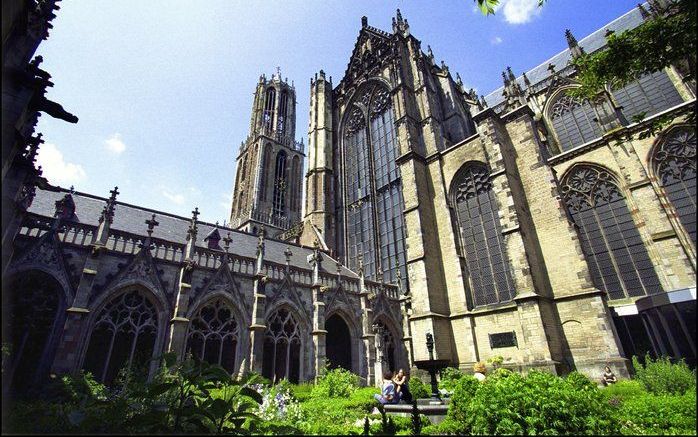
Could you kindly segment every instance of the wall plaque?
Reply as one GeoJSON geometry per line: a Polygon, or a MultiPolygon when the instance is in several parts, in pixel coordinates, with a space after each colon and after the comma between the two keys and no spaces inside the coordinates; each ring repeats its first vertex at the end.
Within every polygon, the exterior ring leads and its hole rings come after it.
{"type": "Polygon", "coordinates": [[[490,348],[492,349],[496,348],[511,347],[518,347],[515,331],[511,331],[509,332],[490,334],[489,335],[490,348]]]}

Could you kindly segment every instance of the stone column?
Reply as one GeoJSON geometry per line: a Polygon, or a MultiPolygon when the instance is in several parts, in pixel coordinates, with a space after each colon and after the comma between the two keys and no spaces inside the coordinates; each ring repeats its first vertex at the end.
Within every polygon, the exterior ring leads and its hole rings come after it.
{"type": "Polygon", "coordinates": [[[67,314],[61,340],[58,345],[51,371],[57,374],[72,373],[78,370],[81,346],[87,337],[87,320],[90,312],[87,308],[96,277],[102,262],[102,255],[105,251],[111,224],[113,220],[115,203],[119,187],[115,187],[105,205],[99,219],[99,227],[93,237],[91,245],[91,254],[86,259],[72,305],[66,310],[67,314]]]}
{"type": "Polygon", "coordinates": [[[361,338],[365,352],[364,361],[361,366],[365,369],[366,386],[370,386],[376,384],[376,378],[374,366],[376,357],[375,344],[375,335],[372,330],[373,313],[368,297],[368,293],[365,286],[363,264],[362,259],[360,256],[358,269],[359,277],[359,294],[361,309],[361,330],[362,328],[361,338]]]}
{"type": "Polygon", "coordinates": [[[171,325],[169,338],[168,351],[176,353],[179,360],[183,359],[186,345],[186,336],[190,320],[187,317],[191,292],[191,281],[193,269],[196,265],[194,260],[195,246],[198,229],[197,223],[198,207],[192,213],[192,219],[187,234],[187,245],[185,251],[185,257],[184,264],[181,268],[178,280],[178,290],[173,318],[170,321],[171,325]]]}
{"type": "Polygon", "coordinates": [[[314,253],[308,256],[308,262],[313,268],[313,283],[312,287],[313,309],[313,326],[312,337],[314,349],[314,368],[315,380],[322,376],[324,372],[326,359],[326,336],[327,332],[325,329],[325,305],[323,297],[325,287],[322,286],[319,275],[321,264],[323,258],[319,248],[319,243],[316,239],[314,253]]]}
{"type": "MultiPolygon", "coordinates": [[[[269,281],[264,273],[263,268],[265,244],[264,240],[266,231],[263,226],[259,233],[259,237],[257,249],[257,263],[254,284],[254,295],[252,313],[252,318],[250,328],[249,371],[261,373],[263,364],[263,356],[264,334],[266,329],[265,320],[266,305],[265,284],[269,281]]],[[[245,374],[249,369],[242,369],[245,374]]]]}

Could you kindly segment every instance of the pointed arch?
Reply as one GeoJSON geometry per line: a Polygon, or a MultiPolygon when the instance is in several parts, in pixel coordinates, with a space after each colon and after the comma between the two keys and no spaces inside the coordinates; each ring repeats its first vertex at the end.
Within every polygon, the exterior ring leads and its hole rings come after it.
{"type": "Polygon", "coordinates": [[[130,280],[111,292],[103,294],[95,304],[89,322],[89,334],[86,339],[82,361],[82,368],[93,373],[97,380],[106,384],[112,384],[122,368],[132,369],[139,377],[150,378],[156,366],[155,359],[162,350],[169,311],[167,303],[151,285],[139,280],[130,280]]]}
{"type": "Polygon", "coordinates": [[[601,127],[595,120],[597,116],[592,104],[588,100],[573,97],[567,94],[567,91],[576,87],[572,85],[563,86],[552,92],[545,104],[544,113],[549,128],[561,153],[600,137],[602,133],[601,127]]]}
{"type": "Polygon", "coordinates": [[[577,163],[568,169],[560,179],[561,193],[571,219],[577,227],[581,244],[595,285],[608,293],[610,299],[618,299],[660,293],[662,288],[647,250],[631,215],[618,178],[607,168],[592,163],[577,163]]]}
{"type": "Polygon", "coordinates": [[[469,284],[468,306],[475,307],[511,301],[515,295],[515,284],[503,235],[499,215],[500,207],[494,192],[489,167],[484,163],[477,161],[468,161],[460,168],[452,180],[449,195],[450,202],[453,207],[453,216],[456,226],[460,251],[463,261],[462,268],[469,284]]]}
{"type": "Polygon", "coordinates": [[[372,79],[360,85],[349,99],[350,103],[342,117],[340,126],[341,170],[343,193],[343,218],[345,240],[342,244],[343,255],[349,262],[349,267],[356,270],[359,257],[363,257],[364,269],[367,278],[388,282],[395,282],[397,268],[406,277],[406,255],[401,178],[396,159],[399,154],[390,86],[383,79],[372,79]]]}
{"type": "Polygon", "coordinates": [[[273,214],[276,216],[285,216],[286,206],[286,191],[288,190],[287,165],[287,155],[284,150],[280,150],[277,154],[275,162],[274,184],[273,203],[273,214]]]}
{"type": "Polygon", "coordinates": [[[41,383],[48,375],[65,321],[65,311],[72,300],[67,299],[69,295],[59,280],[52,274],[39,269],[21,270],[3,279],[3,315],[2,319],[3,344],[10,344],[10,356],[3,358],[3,393],[21,393],[41,383]]]}
{"type": "Polygon", "coordinates": [[[229,295],[221,291],[214,291],[201,300],[192,310],[189,317],[190,321],[185,350],[200,359],[212,364],[220,364],[229,374],[236,374],[240,365],[245,333],[242,327],[246,326],[245,319],[229,295]]]}
{"type": "MultiPolygon", "coordinates": [[[[648,157],[650,174],[657,182],[673,211],[669,215],[678,217],[678,221],[688,235],[695,251],[696,243],[696,127],[691,125],[679,125],[672,127],[659,136],[651,149],[648,157]]],[[[668,207],[667,202],[662,202],[668,207]]]]}
{"type": "Polygon", "coordinates": [[[275,123],[274,120],[274,113],[276,102],[276,91],[273,86],[266,89],[265,99],[265,103],[263,115],[263,131],[267,134],[271,134],[274,130],[275,123]]]}
{"type": "Polygon", "coordinates": [[[356,322],[358,319],[357,315],[348,304],[337,302],[335,306],[326,314],[325,323],[325,330],[328,331],[326,338],[326,356],[331,365],[335,367],[342,367],[354,373],[361,374],[361,352],[362,342],[360,341],[361,333],[360,327],[356,322]],[[328,323],[334,317],[339,318],[346,327],[346,333],[338,332],[335,328],[341,329],[341,326],[328,323]],[[337,355],[342,353],[346,351],[344,359],[338,359],[337,355]],[[337,341],[333,341],[334,334],[338,334],[337,341]]]}
{"type": "Polygon", "coordinates": [[[294,383],[299,382],[303,376],[303,361],[304,341],[308,333],[304,327],[299,312],[294,309],[294,305],[290,302],[284,302],[269,312],[266,318],[266,328],[264,334],[263,357],[262,375],[275,382],[285,378],[294,383]]]}

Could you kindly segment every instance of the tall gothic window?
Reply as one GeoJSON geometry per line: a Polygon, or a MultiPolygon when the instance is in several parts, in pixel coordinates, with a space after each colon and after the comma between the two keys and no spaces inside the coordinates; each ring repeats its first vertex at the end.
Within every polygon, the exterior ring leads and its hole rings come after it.
{"type": "Polygon", "coordinates": [[[596,116],[590,103],[586,100],[571,97],[563,92],[561,96],[553,103],[549,111],[549,118],[556,135],[559,146],[562,151],[566,151],[585,143],[600,137],[602,134],[600,127],[594,119],[596,116]]]}
{"type": "Polygon", "coordinates": [[[633,117],[644,112],[645,118],[684,102],[665,71],[658,71],[653,73],[647,74],[642,76],[620,89],[612,91],[618,104],[622,107],[622,112],[630,123],[633,117]]]}
{"type": "Polygon", "coordinates": [[[187,351],[202,360],[212,364],[219,364],[227,371],[232,374],[235,370],[237,348],[239,341],[239,326],[230,307],[221,299],[216,299],[200,309],[196,316],[192,319],[188,334],[187,351]]]}
{"type": "Polygon", "coordinates": [[[298,321],[288,309],[280,308],[268,319],[265,334],[263,354],[263,375],[273,381],[278,381],[285,378],[292,382],[298,382],[300,377],[301,341],[301,334],[298,321]]]}
{"type": "Polygon", "coordinates": [[[268,172],[270,167],[270,162],[272,158],[272,153],[271,146],[272,145],[268,144],[264,146],[262,158],[262,166],[260,170],[260,190],[259,201],[266,201],[267,192],[266,188],[268,184],[267,177],[268,172]]]}
{"type": "Polygon", "coordinates": [[[286,169],[286,154],[283,150],[278,152],[276,161],[273,200],[273,213],[277,216],[284,216],[285,200],[285,193],[287,188],[286,169]]]}
{"type": "Polygon", "coordinates": [[[285,125],[287,109],[288,101],[288,94],[285,90],[280,94],[279,109],[277,116],[277,131],[279,135],[283,134],[285,130],[285,125]]]}
{"type": "Polygon", "coordinates": [[[631,215],[623,195],[610,173],[602,168],[587,165],[575,167],[564,176],[561,182],[561,191],[571,217],[578,228],[582,248],[588,262],[594,285],[607,292],[611,299],[617,299],[654,294],[662,291],[661,285],[640,235],[631,215]]]}
{"type": "Polygon", "coordinates": [[[62,327],[62,314],[64,314],[63,293],[62,287],[50,276],[41,271],[24,272],[10,280],[7,289],[12,291],[9,295],[9,308],[3,317],[3,342],[10,345],[10,357],[3,357],[3,392],[9,388],[20,393],[48,375],[49,366],[53,360],[55,340],[58,334],[57,320],[62,327]]]}
{"type": "Polygon", "coordinates": [[[490,173],[486,166],[480,163],[472,163],[461,170],[454,180],[453,202],[455,209],[461,237],[462,254],[465,258],[465,265],[470,284],[472,303],[474,307],[509,301],[515,296],[515,288],[502,235],[498,212],[498,204],[493,190],[490,173]]]}
{"type": "Polygon", "coordinates": [[[270,134],[274,129],[274,114],[276,94],[276,90],[272,87],[267,89],[265,101],[265,105],[263,115],[263,129],[265,133],[270,134]]]}
{"type": "Polygon", "coordinates": [[[121,294],[112,299],[100,312],[93,327],[89,345],[86,355],[84,369],[93,373],[96,379],[106,384],[111,384],[122,368],[128,368],[147,376],[148,366],[153,354],[158,329],[157,312],[153,304],[139,290],[132,290],[121,294]]]}
{"type": "Polygon", "coordinates": [[[656,145],[652,155],[653,170],[668,198],[674,207],[684,228],[688,233],[695,247],[696,243],[696,132],[694,126],[685,126],[672,129],[664,140],[656,145]]]}
{"type": "Polygon", "coordinates": [[[392,282],[396,280],[396,269],[400,267],[402,277],[406,277],[405,260],[404,223],[400,173],[395,162],[397,155],[397,142],[390,93],[384,86],[371,83],[360,90],[352,102],[344,126],[343,132],[345,161],[344,168],[346,215],[346,253],[349,266],[354,269],[358,268],[359,257],[363,259],[365,273],[368,278],[392,282]]]}

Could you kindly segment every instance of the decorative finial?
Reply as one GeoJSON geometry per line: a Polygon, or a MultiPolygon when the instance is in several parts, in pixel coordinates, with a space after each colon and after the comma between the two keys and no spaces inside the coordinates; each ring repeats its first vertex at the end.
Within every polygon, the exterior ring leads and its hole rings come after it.
{"type": "Polygon", "coordinates": [[[434,56],[432,49],[429,44],[428,46],[427,44],[427,52],[429,57],[433,58],[434,56]]]}
{"type": "Polygon", "coordinates": [[[456,72],[456,81],[457,85],[462,86],[463,84],[462,80],[458,72],[456,72]]]}
{"type": "Polygon", "coordinates": [[[484,96],[482,95],[480,95],[480,101],[483,108],[487,108],[488,106],[487,102],[486,101],[484,96]]]}
{"type": "Polygon", "coordinates": [[[73,195],[75,192],[74,187],[72,184],[69,189],[70,194],[73,195]]]}
{"type": "Polygon", "coordinates": [[[195,222],[196,222],[200,213],[199,212],[198,207],[194,207],[196,208],[192,211],[192,221],[195,222]]]}
{"type": "Polygon", "coordinates": [[[397,12],[397,22],[399,23],[403,22],[403,18],[400,10],[398,7],[397,12]]]}
{"type": "Polygon", "coordinates": [[[368,20],[367,16],[363,16],[362,15],[361,20],[362,27],[367,27],[368,25],[368,20]]]}
{"type": "Polygon", "coordinates": [[[640,11],[643,20],[646,20],[651,17],[650,13],[646,10],[642,4],[638,4],[637,6],[640,11]]]}
{"type": "Polygon", "coordinates": [[[515,81],[515,76],[512,71],[511,67],[507,66],[507,70],[508,76],[510,81],[515,81]]]}
{"type": "Polygon", "coordinates": [[[523,79],[526,86],[529,87],[531,86],[531,83],[525,72],[523,74],[523,79]]]}
{"type": "Polygon", "coordinates": [[[147,231],[149,239],[152,235],[153,231],[155,227],[159,225],[159,222],[155,221],[156,215],[154,214],[153,213],[151,219],[145,221],[145,222],[148,226],[148,227],[147,231]]]}
{"type": "Polygon", "coordinates": [[[547,67],[548,71],[550,71],[551,74],[555,74],[556,73],[554,64],[550,63],[549,63],[547,67]]]}
{"type": "Polygon", "coordinates": [[[575,37],[573,35],[570,29],[566,29],[565,31],[565,35],[568,45],[570,48],[577,45],[577,41],[575,37]]]}

